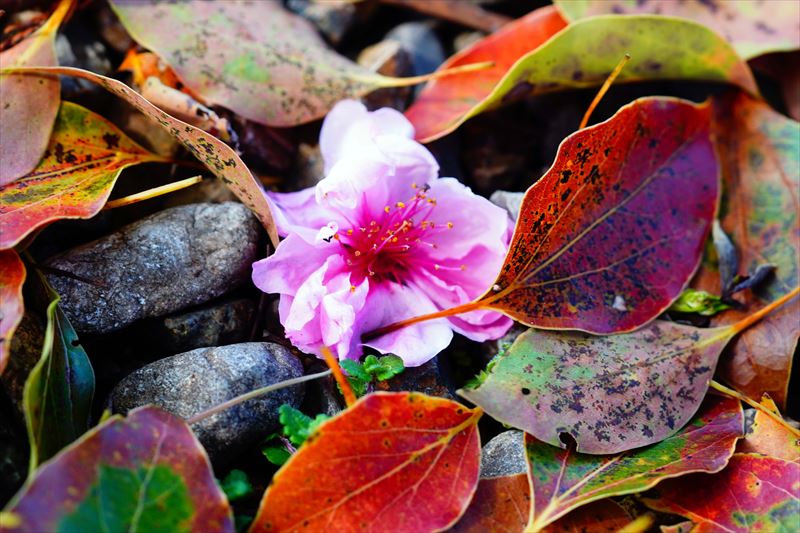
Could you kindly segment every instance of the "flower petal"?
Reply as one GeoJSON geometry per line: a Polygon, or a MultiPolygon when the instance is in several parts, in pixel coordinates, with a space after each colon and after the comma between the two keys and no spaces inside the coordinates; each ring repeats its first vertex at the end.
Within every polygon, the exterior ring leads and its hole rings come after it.
{"type": "MultiPolygon", "coordinates": [[[[445,319],[437,319],[409,326],[363,343],[385,354],[391,353],[399,356],[407,367],[419,366],[431,359],[448,346],[452,338],[453,332],[445,319]]],[[[426,296],[415,288],[391,282],[384,282],[371,287],[368,301],[359,316],[361,332],[366,332],[397,321],[437,310],[426,296]]]]}
{"type": "MultiPolygon", "coordinates": [[[[295,296],[300,288],[312,275],[316,271],[323,266],[332,254],[336,254],[340,248],[338,244],[332,243],[322,243],[316,246],[311,244],[296,233],[292,233],[279,244],[274,254],[253,264],[253,271],[252,278],[255,285],[265,293],[277,293],[295,296]]],[[[343,262],[339,257],[339,263],[343,262]]]]}
{"type": "Polygon", "coordinates": [[[313,243],[319,229],[332,222],[338,222],[342,219],[340,214],[317,204],[315,186],[293,193],[283,193],[267,192],[267,198],[280,236],[284,237],[293,233],[300,234],[308,243],[313,243]]]}

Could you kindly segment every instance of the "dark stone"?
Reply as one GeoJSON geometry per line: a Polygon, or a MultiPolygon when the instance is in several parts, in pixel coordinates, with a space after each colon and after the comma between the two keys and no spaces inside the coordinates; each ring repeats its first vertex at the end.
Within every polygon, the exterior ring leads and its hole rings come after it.
{"type": "Polygon", "coordinates": [[[246,299],[232,300],[185,313],[175,314],[158,321],[147,334],[156,337],[159,348],[171,354],[187,351],[203,347],[217,346],[242,342],[248,338],[251,320],[256,309],[253,301],[246,299]]]}
{"type": "Polygon", "coordinates": [[[436,34],[429,23],[418,22],[409,22],[398,25],[385,35],[384,40],[397,41],[410,57],[414,75],[428,74],[436,70],[444,61],[446,57],[442,46],[436,34]]]}
{"type": "Polygon", "coordinates": [[[506,351],[511,346],[518,336],[530,329],[525,326],[515,322],[514,325],[501,338],[494,340],[483,342],[484,350],[483,354],[484,360],[487,363],[499,353],[506,351]]]}
{"type": "Polygon", "coordinates": [[[53,287],[61,296],[62,308],[78,333],[104,333],[122,328],[140,319],[159,316],[208,301],[250,280],[251,265],[257,258],[257,249],[260,233],[258,222],[246,207],[239,203],[228,202],[220,204],[195,204],[168,209],[125,227],[116,233],[68,251],[47,261],[48,279],[53,287]]]}
{"type": "Polygon", "coordinates": [[[23,392],[25,383],[31,371],[41,358],[44,341],[44,328],[40,319],[30,312],[26,312],[23,317],[11,340],[10,355],[6,368],[0,376],[0,383],[5,390],[12,406],[18,422],[24,425],[23,392]]]}
{"type": "Polygon", "coordinates": [[[311,21],[324,36],[334,45],[338,45],[357,19],[357,6],[353,3],[323,3],[310,0],[287,0],[287,7],[292,11],[311,21]]]}
{"type": "MultiPolygon", "coordinates": [[[[112,392],[109,401],[113,411],[123,413],[142,405],[153,404],[185,419],[246,392],[303,375],[302,363],[287,348],[271,343],[243,343],[221,347],[202,348],[156,361],[134,372],[119,383],[112,392]]],[[[222,411],[191,426],[213,461],[223,464],[279,427],[278,409],[284,402],[298,408],[304,396],[304,383],[278,390],[222,411]]]]}
{"type": "Polygon", "coordinates": [[[482,448],[480,478],[490,478],[511,475],[527,472],[527,466],[523,439],[524,435],[522,431],[516,430],[510,430],[499,434],[493,438],[482,448]]]}
{"type": "Polygon", "coordinates": [[[415,391],[434,396],[455,400],[448,380],[444,372],[438,356],[420,366],[407,368],[403,372],[387,381],[376,383],[375,390],[394,391],[415,391]]]}

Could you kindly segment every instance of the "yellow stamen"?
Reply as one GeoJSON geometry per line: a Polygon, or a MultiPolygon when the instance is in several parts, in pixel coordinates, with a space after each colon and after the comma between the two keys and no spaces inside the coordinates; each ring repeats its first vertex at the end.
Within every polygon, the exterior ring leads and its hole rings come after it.
{"type": "Polygon", "coordinates": [[[453,229],[454,225],[452,222],[447,222],[447,225],[448,229],[453,229]]]}

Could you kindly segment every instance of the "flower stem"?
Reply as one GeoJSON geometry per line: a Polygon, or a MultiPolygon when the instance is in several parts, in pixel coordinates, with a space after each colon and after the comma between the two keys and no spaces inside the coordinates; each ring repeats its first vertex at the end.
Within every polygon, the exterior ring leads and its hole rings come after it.
{"type": "Polygon", "coordinates": [[[355,395],[347,379],[344,375],[338,362],[331,351],[327,346],[323,346],[321,352],[326,363],[329,367],[329,371],[332,372],[335,379],[341,390],[348,408],[352,406],[357,400],[355,395]]]}
{"type": "Polygon", "coordinates": [[[783,305],[800,293],[800,285],[788,293],[767,305],[761,309],[753,313],[731,326],[734,332],[738,333],[744,330],[763,318],[774,310],[783,305]]]}
{"type": "Polygon", "coordinates": [[[186,423],[190,425],[201,421],[222,411],[251,399],[255,398],[273,391],[278,390],[304,382],[324,377],[331,374],[331,370],[327,370],[319,373],[297,377],[257,389],[235,397],[223,403],[214,406],[191,417],[186,419],[186,423]]]}
{"type": "Polygon", "coordinates": [[[781,415],[774,412],[760,403],[741,393],[733,389],[721,384],[715,380],[711,380],[710,387],[723,394],[741,401],[762,412],[789,430],[793,434],[800,437],[800,431],[789,424],[781,415]]]}
{"type": "Polygon", "coordinates": [[[584,115],[578,128],[579,130],[584,128],[588,122],[593,112],[614,81],[621,71],[624,66],[631,58],[630,54],[626,53],[621,61],[619,62],[603,84],[584,115]]]}
{"type": "Polygon", "coordinates": [[[400,329],[404,327],[425,321],[440,318],[451,316],[479,309],[483,307],[483,301],[474,301],[447,309],[398,321],[371,331],[364,334],[362,339],[367,340],[373,339],[400,329]]]}

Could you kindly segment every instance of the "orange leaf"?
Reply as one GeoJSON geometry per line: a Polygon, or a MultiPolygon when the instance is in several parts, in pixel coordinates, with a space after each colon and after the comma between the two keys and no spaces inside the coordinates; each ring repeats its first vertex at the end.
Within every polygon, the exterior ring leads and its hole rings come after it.
{"type": "Polygon", "coordinates": [[[17,253],[13,250],[1,250],[0,255],[0,375],[4,369],[8,360],[11,336],[21,320],[24,312],[22,293],[22,289],[26,276],[26,270],[17,253]]]}
{"type": "Polygon", "coordinates": [[[323,424],[275,476],[263,498],[251,532],[298,531],[429,531],[445,529],[455,523],[469,504],[478,482],[480,451],[477,422],[483,412],[479,409],[471,410],[456,402],[415,393],[392,393],[378,392],[366,396],[344,412],[323,424]]]}

